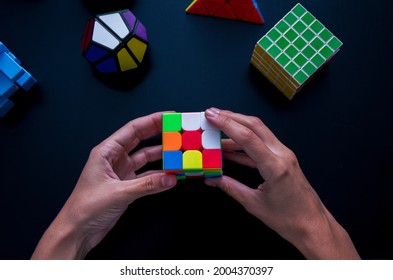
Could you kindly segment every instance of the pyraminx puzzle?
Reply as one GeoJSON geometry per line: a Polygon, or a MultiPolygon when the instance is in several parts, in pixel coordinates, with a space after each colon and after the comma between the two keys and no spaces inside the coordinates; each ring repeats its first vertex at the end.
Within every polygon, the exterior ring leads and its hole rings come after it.
{"type": "Polygon", "coordinates": [[[222,161],[221,138],[221,132],[210,124],[205,117],[204,112],[194,112],[192,113],[164,113],[162,117],[162,136],[163,142],[162,146],[163,170],[167,173],[174,173],[178,179],[201,177],[214,177],[222,175],[222,161]]]}
{"type": "Polygon", "coordinates": [[[264,36],[256,43],[251,59],[251,63],[281,91],[288,99],[292,99],[295,94],[310,80],[319,69],[331,60],[331,59],[339,50],[343,43],[335,36],[318,20],[300,4],[298,4],[289,12],[264,36]]]}
{"type": "Polygon", "coordinates": [[[98,15],[88,20],[84,32],[82,43],[82,55],[100,72],[105,73],[122,72],[137,68],[142,62],[146,52],[148,44],[147,32],[145,27],[134,15],[129,9],[120,11],[98,15]]]}
{"type": "Polygon", "coordinates": [[[261,24],[264,24],[264,20],[260,11],[257,4],[256,0],[194,0],[186,9],[186,13],[191,14],[195,14],[215,17],[236,20],[261,24]]]}

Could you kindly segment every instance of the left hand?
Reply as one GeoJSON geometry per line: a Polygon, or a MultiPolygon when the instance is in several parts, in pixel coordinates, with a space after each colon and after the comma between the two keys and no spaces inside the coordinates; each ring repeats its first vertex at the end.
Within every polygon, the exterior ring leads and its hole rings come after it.
{"type": "Polygon", "coordinates": [[[38,259],[59,259],[82,258],[104,238],[125,211],[130,203],[141,197],[167,190],[175,186],[177,181],[175,176],[166,174],[161,171],[149,171],[138,175],[134,173],[149,162],[160,160],[162,155],[161,146],[155,146],[143,148],[129,155],[142,140],[149,138],[161,132],[161,125],[162,113],[154,113],[131,121],[93,149],[76,185],[71,195],[58,215],[40,241],[32,257],[38,259]]]}

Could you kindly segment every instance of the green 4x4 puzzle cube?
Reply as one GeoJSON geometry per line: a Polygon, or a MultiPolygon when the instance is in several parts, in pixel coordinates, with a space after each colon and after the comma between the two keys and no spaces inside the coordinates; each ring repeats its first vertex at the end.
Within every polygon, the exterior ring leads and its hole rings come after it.
{"type": "Polygon", "coordinates": [[[289,12],[264,36],[256,43],[250,62],[290,100],[314,75],[324,65],[337,53],[342,45],[342,42],[335,36],[318,20],[300,4],[298,4],[289,12]]]}

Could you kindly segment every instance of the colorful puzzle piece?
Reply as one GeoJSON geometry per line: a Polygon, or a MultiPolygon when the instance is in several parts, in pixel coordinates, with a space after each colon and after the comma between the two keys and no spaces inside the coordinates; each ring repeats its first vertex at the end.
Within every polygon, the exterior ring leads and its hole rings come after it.
{"type": "Polygon", "coordinates": [[[85,29],[82,42],[82,55],[95,67],[97,71],[104,73],[117,72],[123,72],[137,68],[143,61],[148,45],[147,31],[144,25],[133,15],[129,9],[110,13],[98,15],[88,20],[85,29]]]}
{"type": "Polygon", "coordinates": [[[194,0],[186,9],[186,13],[191,14],[195,14],[215,17],[236,20],[261,24],[264,24],[264,20],[260,11],[257,4],[256,0],[194,0]]]}
{"type": "Polygon", "coordinates": [[[204,112],[196,112],[194,113],[164,113],[162,118],[163,158],[163,170],[168,173],[174,173],[178,179],[201,177],[214,177],[222,175],[222,162],[221,139],[221,133],[209,123],[205,117],[204,112]]]}
{"type": "Polygon", "coordinates": [[[21,65],[20,67],[21,62],[12,54],[4,44],[0,42],[0,117],[2,117],[9,112],[14,105],[14,103],[9,99],[18,89],[20,87],[26,91],[29,91],[33,85],[37,82],[21,65]]]}
{"type": "Polygon", "coordinates": [[[318,20],[299,3],[288,13],[264,36],[257,42],[250,62],[281,91],[288,99],[292,99],[295,94],[308,82],[321,67],[330,61],[333,56],[337,53],[342,45],[342,42],[336,37],[318,20]]]}

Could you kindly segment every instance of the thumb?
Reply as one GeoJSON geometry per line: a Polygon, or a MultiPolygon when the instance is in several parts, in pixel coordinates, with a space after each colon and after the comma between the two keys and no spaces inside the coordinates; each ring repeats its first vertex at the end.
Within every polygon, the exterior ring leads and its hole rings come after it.
{"type": "Polygon", "coordinates": [[[237,201],[244,207],[248,210],[252,204],[254,195],[255,195],[254,190],[234,179],[230,177],[226,176],[211,178],[205,179],[205,184],[209,186],[219,187],[222,190],[237,201]]]}
{"type": "Polygon", "coordinates": [[[130,195],[136,199],[144,196],[157,193],[162,192],[169,189],[173,187],[177,184],[177,180],[175,175],[171,174],[158,173],[154,173],[149,175],[136,179],[128,181],[123,181],[128,185],[127,189],[130,195]]]}

